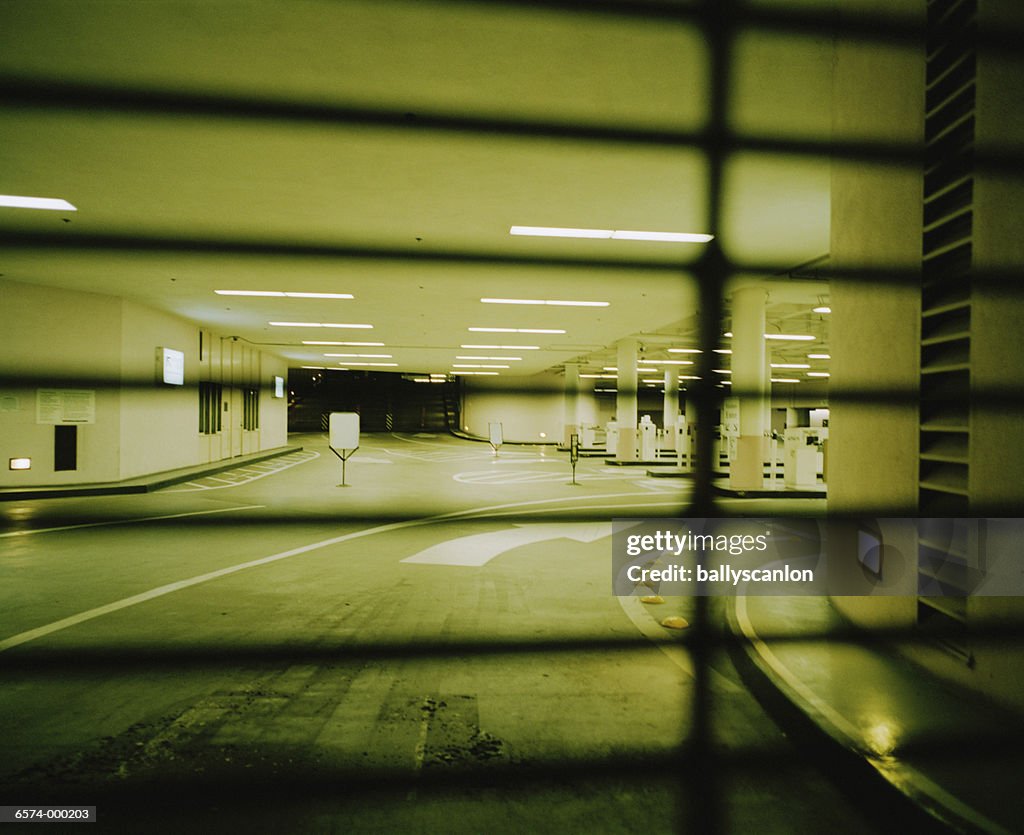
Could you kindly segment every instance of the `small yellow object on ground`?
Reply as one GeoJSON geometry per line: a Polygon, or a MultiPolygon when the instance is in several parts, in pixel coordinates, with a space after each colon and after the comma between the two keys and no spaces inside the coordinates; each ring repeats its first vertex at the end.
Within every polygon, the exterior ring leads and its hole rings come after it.
{"type": "Polygon", "coordinates": [[[644,596],[640,598],[640,602],[647,604],[661,604],[665,602],[664,598],[659,595],[650,595],[648,596],[644,596]]]}
{"type": "Polygon", "coordinates": [[[688,621],[679,616],[671,616],[661,620],[661,625],[664,627],[674,629],[686,629],[689,625],[688,621]]]}

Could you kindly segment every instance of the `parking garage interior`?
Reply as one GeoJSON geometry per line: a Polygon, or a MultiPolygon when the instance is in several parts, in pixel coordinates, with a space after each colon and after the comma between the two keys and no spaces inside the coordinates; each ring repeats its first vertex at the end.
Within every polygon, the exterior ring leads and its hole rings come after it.
{"type": "Polygon", "coordinates": [[[0,818],[61,829],[81,810],[105,830],[129,832],[764,832],[1021,831],[1024,815],[1017,785],[1024,739],[1024,584],[1016,547],[1024,465],[1021,265],[1023,14],[1011,0],[545,3],[511,0],[239,2],[4,0],[0,15],[0,464],[0,818]],[[739,552],[714,565],[729,582],[652,579],[671,554],[626,567],[621,544],[639,530],[767,535],[828,580],[809,587],[731,582],[739,552]]]}

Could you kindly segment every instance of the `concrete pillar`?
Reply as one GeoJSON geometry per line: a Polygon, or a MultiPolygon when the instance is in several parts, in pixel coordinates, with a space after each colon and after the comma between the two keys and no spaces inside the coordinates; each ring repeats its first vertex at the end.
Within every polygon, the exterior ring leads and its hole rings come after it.
{"type": "Polygon", "coordinates": [[[670,366],[664,373],[663,427],[664,435],[664,448],[670,450],[675,449],[675,426],[679,410],[679,387],[678,378],[679,372],[676,366],[670,366]]]}
{"type": "Polygon", "coordinates": [[[760,489],[764,487],[763,464],[765,457],[765,434],[770,428],[767,419],[769,412],[770,388],[769,368],[764,336],[767,292],[763,287],[754,286],[742,288],[734,292],[731,299],[732,323],[732,390],[739,399],[739,435],[735,459],[730,466],[730,487],[744,489],[760,489]]]}
{"type": "Polygon", "coordinates": [[[563,441],[565,446],[569,446],[571,434],[579,434],[579,392],[580,386],[579,363],[565,363],[563,441]]]}
{"type": "Polygon", "coordinates": [[[617,380],[616,421],[618,428],[618,442],[616,451],[616,461],[636,461],[637,433],[637,393],[638,375],[637,370],[638,342],[634,339],[626,339],[617,342],[617,380]]]}

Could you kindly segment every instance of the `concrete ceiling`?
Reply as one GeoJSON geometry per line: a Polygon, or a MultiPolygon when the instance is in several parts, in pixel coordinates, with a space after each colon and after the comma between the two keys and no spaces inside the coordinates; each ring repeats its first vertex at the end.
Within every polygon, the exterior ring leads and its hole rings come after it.
{"type": "MultiPolygon", "coordinates": [[[[659,345],[694,343],[695,294],[686,266],[700,254],[700,245],[512,237],[511,224],[705,232],[708,226],[705,164],[696,150],[651,145],[368,126],[328,120],[285,120],[266,114],[132,112],[69,106],[9,106],[0,113],[0,193],[65,198],[79,209],[73,213],[0,208],[0,230],[48,232],[71,240],[81,234],[306,244],[310,251],[278,254],[10,247],[0,250],[0,272],[8,279],[122,296],[262,345],[297,366],[338,364],[302,340],[375,341],[403,372],[449,372],[458,355],[496,352],[460,349],[463,344],[530,344],[541,349],[513,352],[510,373],[531,374],[577,359],[600,365],[617,339],[637,335],[659,345]],[[349,246],[436,253],[462,251],[671,264],[679,269],[346,257],[316,249],[349,246]],[[481,296],[608,301],[605,308],[532,307],[482,304],[481,296]],[[215,289],[279,290],[354,294],[354,300],[223,297],[215,289]],[[274,327],[271,320],[373,324],[372,330],[274,327]],[[565,335],[473,334],[469,327],[561,328],[565,335]]],[[[21,82],[43,80],[181,95],[214,95],[237,101],[395,110],[410,128],[434,114],[681,130],[699,130],[707,115],[707,54],[701,35],[689,25],[486,3],[345,2],[7,0],[0,4],[0,75],[21,82]]],[[[787,269],[827,253],[829,233],[828,163],[779,160],[748,154],[729,161],[721,236],[729,256],[787,269]]],[[[749,33],[738,39],[729,119],[740,130],[769,135],[826,137],[830,126],[830,41],[749,33]]],[[[810,282],[777,297],[769,313],[777,325],[807,315],[828,289],[810,282]]],[[[828,332],[818,315],[816,327],[824,349],[828,332]]]]}

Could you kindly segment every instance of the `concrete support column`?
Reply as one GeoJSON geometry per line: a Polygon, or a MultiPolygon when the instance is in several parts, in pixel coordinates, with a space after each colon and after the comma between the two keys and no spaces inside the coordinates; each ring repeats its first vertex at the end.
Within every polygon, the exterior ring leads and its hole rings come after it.
{"type": "Polygon", "coordinates": [[[672,365],[664,373],[663,427],[665,440],[664,449],[675,450],[675,427],[679,410],[679,398],[678,367],[672,365]]]}
{"type": "Polygon", "coordinates": [[[732,320],[732,390],[739,399],[739,436],[735,458],[730,467],[730,487],[744,489],[760,489],[764,486],[763,463],[765,459],[765,433],[770,428],[767,422],[770,406],[770,386],[769,367],[764,337],[767,294],[766,288],[754,286],[741,288],[733,293],[731,301],[732,320]]]}
{"type": "Polygon", "coordinates": [[[571,434],[579,434],[579,392],[580,386],[579,363],[565,363],[563,439],[564,445],[569,446],[571,434]]]}
{"type": "Polygon", "coordinates": [[[616,421],[618,428],[618,443],[616,451],[616,461],[632,461],[637,459],[637,392],[638,376],[637,372],[638,342],[634,339],[626,339],[617,342],[617,380],[616,421]]]}

